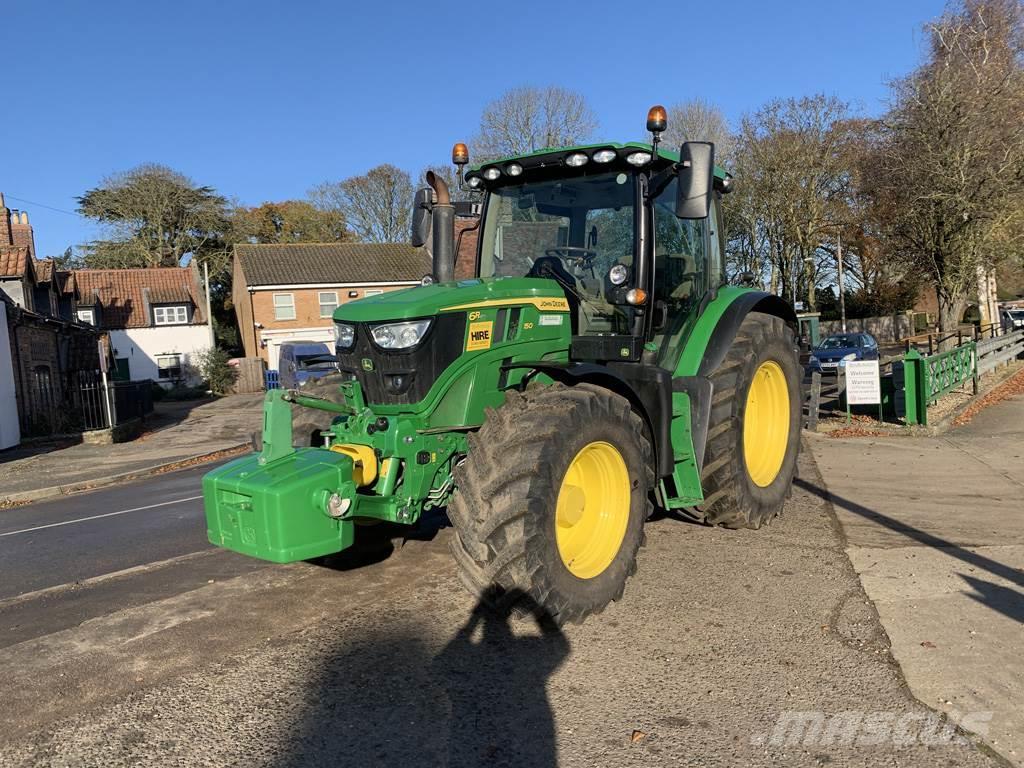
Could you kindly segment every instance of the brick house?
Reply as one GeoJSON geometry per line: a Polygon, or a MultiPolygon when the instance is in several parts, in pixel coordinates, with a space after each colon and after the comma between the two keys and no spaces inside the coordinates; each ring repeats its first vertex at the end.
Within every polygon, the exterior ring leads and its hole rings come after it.
{"type": "Polygon", "coordinates": [[[279,344],[287,340],[333,341],[332,314],[338,305],[367,296],[417,285],[430,270],[429,257],[424,250],[401,244],[351,243],[324,244],[237,244],[234,251],[232,298],[246,357],[261,357],[272,371],[277,368],[279,344]]]}
{"type": "Polygon", "coordinates": [[[100,334],[94,329],[77,322],[74,315],[75,281],[69,272],[57,269],[52,259],[37,260],[33,231],[26,212],[8,209],[0,193],[0,449],[16,445],[21,437],[73,431],[77,428],[75,402],[78,372],[95,370],[99,367],[98,342],[100,334]]]}
{"type": "Polygon", "coordinates": [[[73,277],[78,297],[74,309],[78,321],[106,331],[109,335],[118,378],[135,381],[150,379],[166,387],[182,384],[191,385],[199,382],[193,361],[196,355],[212,346],[211,326],[206,316],[206,298],[194,266],[182,267],[95,270],[91,269],[74,270],[73,277]]]}

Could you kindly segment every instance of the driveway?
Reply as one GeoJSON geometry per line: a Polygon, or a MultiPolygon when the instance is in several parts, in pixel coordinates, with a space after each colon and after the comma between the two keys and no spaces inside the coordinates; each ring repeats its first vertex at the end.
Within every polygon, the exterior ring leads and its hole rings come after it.
{"type": "Polygon", "coordinates": [[[143,435],[129,442],[107,445],[55,443],[24,446],[0,453],[0,502],[6,499],[38,498],[48,494],[57,496],[60,488],[88,484],[121,474],[143,472],[150,468],[232,448],[250,441],[251,434],[262,425],[261,394],[227,396],[211,400],[157,403],[155,413],[147,419],[143,435]]]}

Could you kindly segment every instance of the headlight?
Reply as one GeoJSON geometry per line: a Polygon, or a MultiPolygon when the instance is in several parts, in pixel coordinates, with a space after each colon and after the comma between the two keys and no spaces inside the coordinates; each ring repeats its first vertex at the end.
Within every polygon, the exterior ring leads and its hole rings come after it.
{"type": "Polygon", "coordinates": [[[819,362],[818,358],[814,355],[809,356],[809,364],[818,364],[819,362]]]}
{"type": "Polygon", "coordinates": [[[577,153],[573,153],[566,157],[565,162],[571,167],[580,167],[586,164],[589,159],[585,153],[579,152],[577,153]]]}
{"type": "Polygon", "coordinates": [[[612,161],[616,158],[617,154],[614,150],[604,149],[605,150],[600,150],[594,153],[593,160],[597,163],[607,163],[612,161]]]}
{"type": "Polygon", "coordinates": [[[345,323],[335,322],[334,327],[335,337],[337,346],[343,348],[349,348],[353,346],[355,338],[355,326],[345,323]]]}
{"type": "Polygon", "coordinates": [[[481,177],[476,176],[472,176],[467,182],[470,187],[474,189],[478,188],[482,183],[481,177]]]}
{"type": "Polygon", "coordinates": [[[651,153],[647,152],[639,151],[627,155],[626,160],[631,164],[638,167],[645,165],[651,161],[652,157],[651,153]]]}
{"type": "Polygon", "coordinates": [[[850,353],[842,357],[842,361],[849,361],[856,360],[857,358],[857,353],[850,353]]]}
{"type": "Polygon", "coordinates": [[[488,180],[494,181],[500,177],[501,173],[500,169],[496,167],[490,167],[483,171],[483,176],[488,180]]]}
{"type": "Polygon", "coordinates": [[[397,350],[407,349],[415,346],[422,340],[430,325],[430,319],[375,326],[371,331],[372,338],[381,348],[397,350]]]}
{"type": "Polygon", "coordinates": [[[617,264],[612,266],[609,272],[609,279],[612,284],[618,286],[622,285],[628,279],[628,270],[623,264],[617,264]]]}
{"type": "Polygon", "coordinates": [[[522,174],[523,170],[522,166],[516,163],[511,163],[505,166],[505,172],[510,176],[514,177],[518,176],[522,174]]]}

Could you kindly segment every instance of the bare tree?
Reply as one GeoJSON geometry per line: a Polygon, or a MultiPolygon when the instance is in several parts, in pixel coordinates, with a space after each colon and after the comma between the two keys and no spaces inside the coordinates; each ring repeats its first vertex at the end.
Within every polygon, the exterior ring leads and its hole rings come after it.
{"type": "Polygon", "coordinates": [[[519,87],[507,91],[486,106],[482,114],[479,134],[472,142],[474,162],[527,153],[544,148],[579,144],[591,137],[598,125],[595,115],[581,94],[556,86],[541,87],[519,87]]]}
{"type": "Polygon", "coordinates": [[[818,283],[827,276],[831,252],[827,246],[834,240],[843,221],[850,175],[843,151],[846,135],[847,105],[835,98],[819,95],[797,99],[775,100],[742,120],[734,160],[738,191],[726,198],[727,225],[730,236],[729,256],[734,271],[755,269],[765,286],[795,302],[804,300],[814,308],[818,283]]]}
{"type": "Polygon", "coordinates": [[[325,211],[335,211],[341,214],[348,226],[360,240],[368,242],[405,242],[409,240],[411,208],[414,188],[408,172],[388,164],[374,167],[364,175],[351,177],[339,182],[324,182],[311,190],[309,195],[316,206],[325,211]]]}
{"type": "Polygon", "coordinates": [[[1021,240],[1021,207],[1024,203],[1024,74],[1021,63],[1024,50],[1024,21],[1018,0],[968,0],[927,27],[930,36],[928,57],[921,67],[894,85],[893,105],[885,120],[886,139],[879,155],[879,171],[875,192],[896,214],[888,221],[887,233],[893,252],[926,274],[937,294],[941,331],[955,331],[970,297],[977,292],[978,274],[992,268],[1021,240]]]}
{"type": "Polygon", "coordinates": [[[720,165],[726,165],[732,157],[734,140],[732,132],[727,120],[721,110],[716,106],[702,99],[696,99],[675,104],[668,108],[668,126],[663,136],[664,145],[676,150],[684,141],[709,141],[715,144],[716,162],[720,165]]]}

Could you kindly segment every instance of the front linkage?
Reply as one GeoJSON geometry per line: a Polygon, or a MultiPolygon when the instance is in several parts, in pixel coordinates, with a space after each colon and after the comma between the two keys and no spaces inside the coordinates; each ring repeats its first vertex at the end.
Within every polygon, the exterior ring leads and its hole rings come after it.
{"type": "Polygon", "coordinates": [[[356,523],[382,521],[413,525],[424,511],[446,505],[454,488],[453,467],[466,453],[466,436],[460,431],[429,429],[425,420],[412,415],[378,416],[366,404],[358,381],[341,383],[342,403],[290,391],[268,390],[264,403],[263,445],[260,451],[224,465],[204,476],[203,489],[210,543],[273,562],[291,562],[338,552],[354,544],[356,523]],[[323,431],[324,448],[295,448],[292,443],[292,404],[337,414],[330,427],[323,431]]]}

